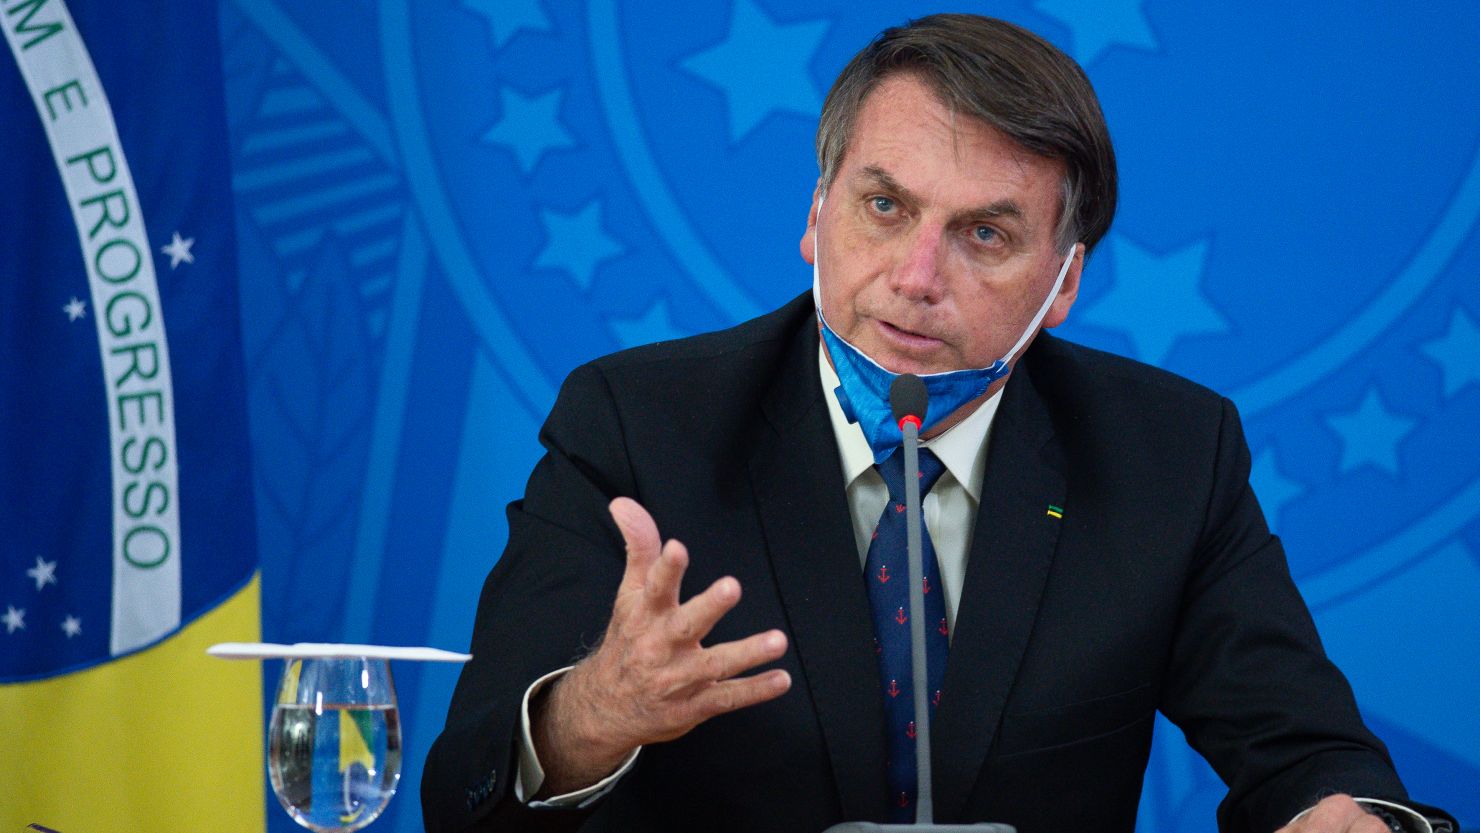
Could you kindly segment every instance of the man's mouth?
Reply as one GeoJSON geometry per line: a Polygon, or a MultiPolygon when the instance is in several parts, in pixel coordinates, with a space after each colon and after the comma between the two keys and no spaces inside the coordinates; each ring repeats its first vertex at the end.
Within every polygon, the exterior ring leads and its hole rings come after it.
{"type": "Polygon", "coordinates": [[[917,349],[929,349],[941,344],[941,339],[922,333],[910,330],[880,319],[878,324],[887,337],[903,345],[917,349]]]}

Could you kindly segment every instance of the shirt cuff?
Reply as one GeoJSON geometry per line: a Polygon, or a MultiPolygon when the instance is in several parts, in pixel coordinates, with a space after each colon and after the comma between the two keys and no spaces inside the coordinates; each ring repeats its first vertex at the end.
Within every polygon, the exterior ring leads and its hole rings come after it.
{"type": "MultiPolygon", "coordinates": [[[[1367,812],[1395,821],[1400,824],[1403,833],[1433,833],[1432,823],[1420,813],[1406,806],[1385,800],[1359,797],[1352,799],[1367,812]]],[[[1311,807],[1296,815],[1289,823],[1294,823],[1312,811],[1315,807],[1311,807]]]]}
{"type": "Polygon", "coordinates": [[[633,766],[642,748],[635,749],[616,771],[589,787],[538,801],[531,801],[530,796],[537,794],[544,781],[544,772],[533,743],[529,713],[529,704],[533,696],[572,667],[568,666],[540,677],[525,692],[521,706],[521,722],[519,740],[519,757],[513,792],[517,800],[533,808],[576,809],[588,806],[606,795],[633,766]]]}

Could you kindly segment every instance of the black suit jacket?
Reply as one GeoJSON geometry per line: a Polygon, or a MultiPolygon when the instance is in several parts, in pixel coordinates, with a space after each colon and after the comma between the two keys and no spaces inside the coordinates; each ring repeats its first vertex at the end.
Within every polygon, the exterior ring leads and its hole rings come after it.
{"type": "MultiPolygon", "coordinates": [[[[548,452],[533,471],[524,499],[509,506],[509,545],[484,585],[467,668],[425,768],[422,799],[428,830],[819,831],[842,819],[885,819],[884,740],[868,601],[845,499],[840,463],[817,373],[817,332],[809,295],[729,331],[626,351],[581,367],[570,375],[540,436],[548,452]],[[536,677],[574,661],[600,639],[624,565],[623,546],[605,506],[616,495],[632,496],[652,512],[662,534],[689,545],[685,598],[727,573],[742,581],[744,598],[710,636],[713,643],[780,626],[792,645],[778,665],[792,673],[793,689],[775,701],[711,720],[677,741],[648,747],[610,795],[582,811],[530,811],[512,797],[521,694],[536,677]]],[[[1363,727],[1348,684],[1328,660],[1248,484],[1249,455],[1232,403],[1200,386],[1153,368],[1043,335],[1011,375],[992,432],[980,506],[933,738],[937,821],[1008,821],[1022,833],[1132,831],[1157,708],[1176,722],[1231,787],[1218,815],[1221,830],[1269,833],[1331,791],[1403,800],[1406,796],[1382,744],[1363,727]]]]}

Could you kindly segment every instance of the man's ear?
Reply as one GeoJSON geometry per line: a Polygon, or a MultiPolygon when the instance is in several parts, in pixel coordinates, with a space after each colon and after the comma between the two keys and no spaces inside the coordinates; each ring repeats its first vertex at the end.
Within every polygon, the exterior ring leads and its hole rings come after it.
{"type": "Polygon", "coordinates": [[[1078,294],[1086,249],[1083,243],[1076,243],[1072,259],[1056,298],[1045,315],[1043,323],[1044,328],[1051,328],[1059,326],[1066,320],[1078,294]]]}
{"type": "Polygon", "coordinates": [[[809,264],[814,262],[817,219],[822,196],[822,183],[819,178],[814,191],[804,233],[799,244],[800,252],[803,260],[809,264]]]}

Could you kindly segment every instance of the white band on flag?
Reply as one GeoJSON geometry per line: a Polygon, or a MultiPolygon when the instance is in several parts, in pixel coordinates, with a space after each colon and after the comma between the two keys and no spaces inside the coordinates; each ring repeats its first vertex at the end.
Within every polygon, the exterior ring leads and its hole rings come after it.
{"type": "Polygon", "coordinates": [[[8,5],[0,23],[44,125],[75,223],[88,276],[106,397],[112,473],[113,564],[110,651],[115,655],[149,644],[178,627],[181,615],[181,552],[177,451],[171,370],[152,252],[136,190],[107,98],[87,49],[63,0],[8,5]]]}

